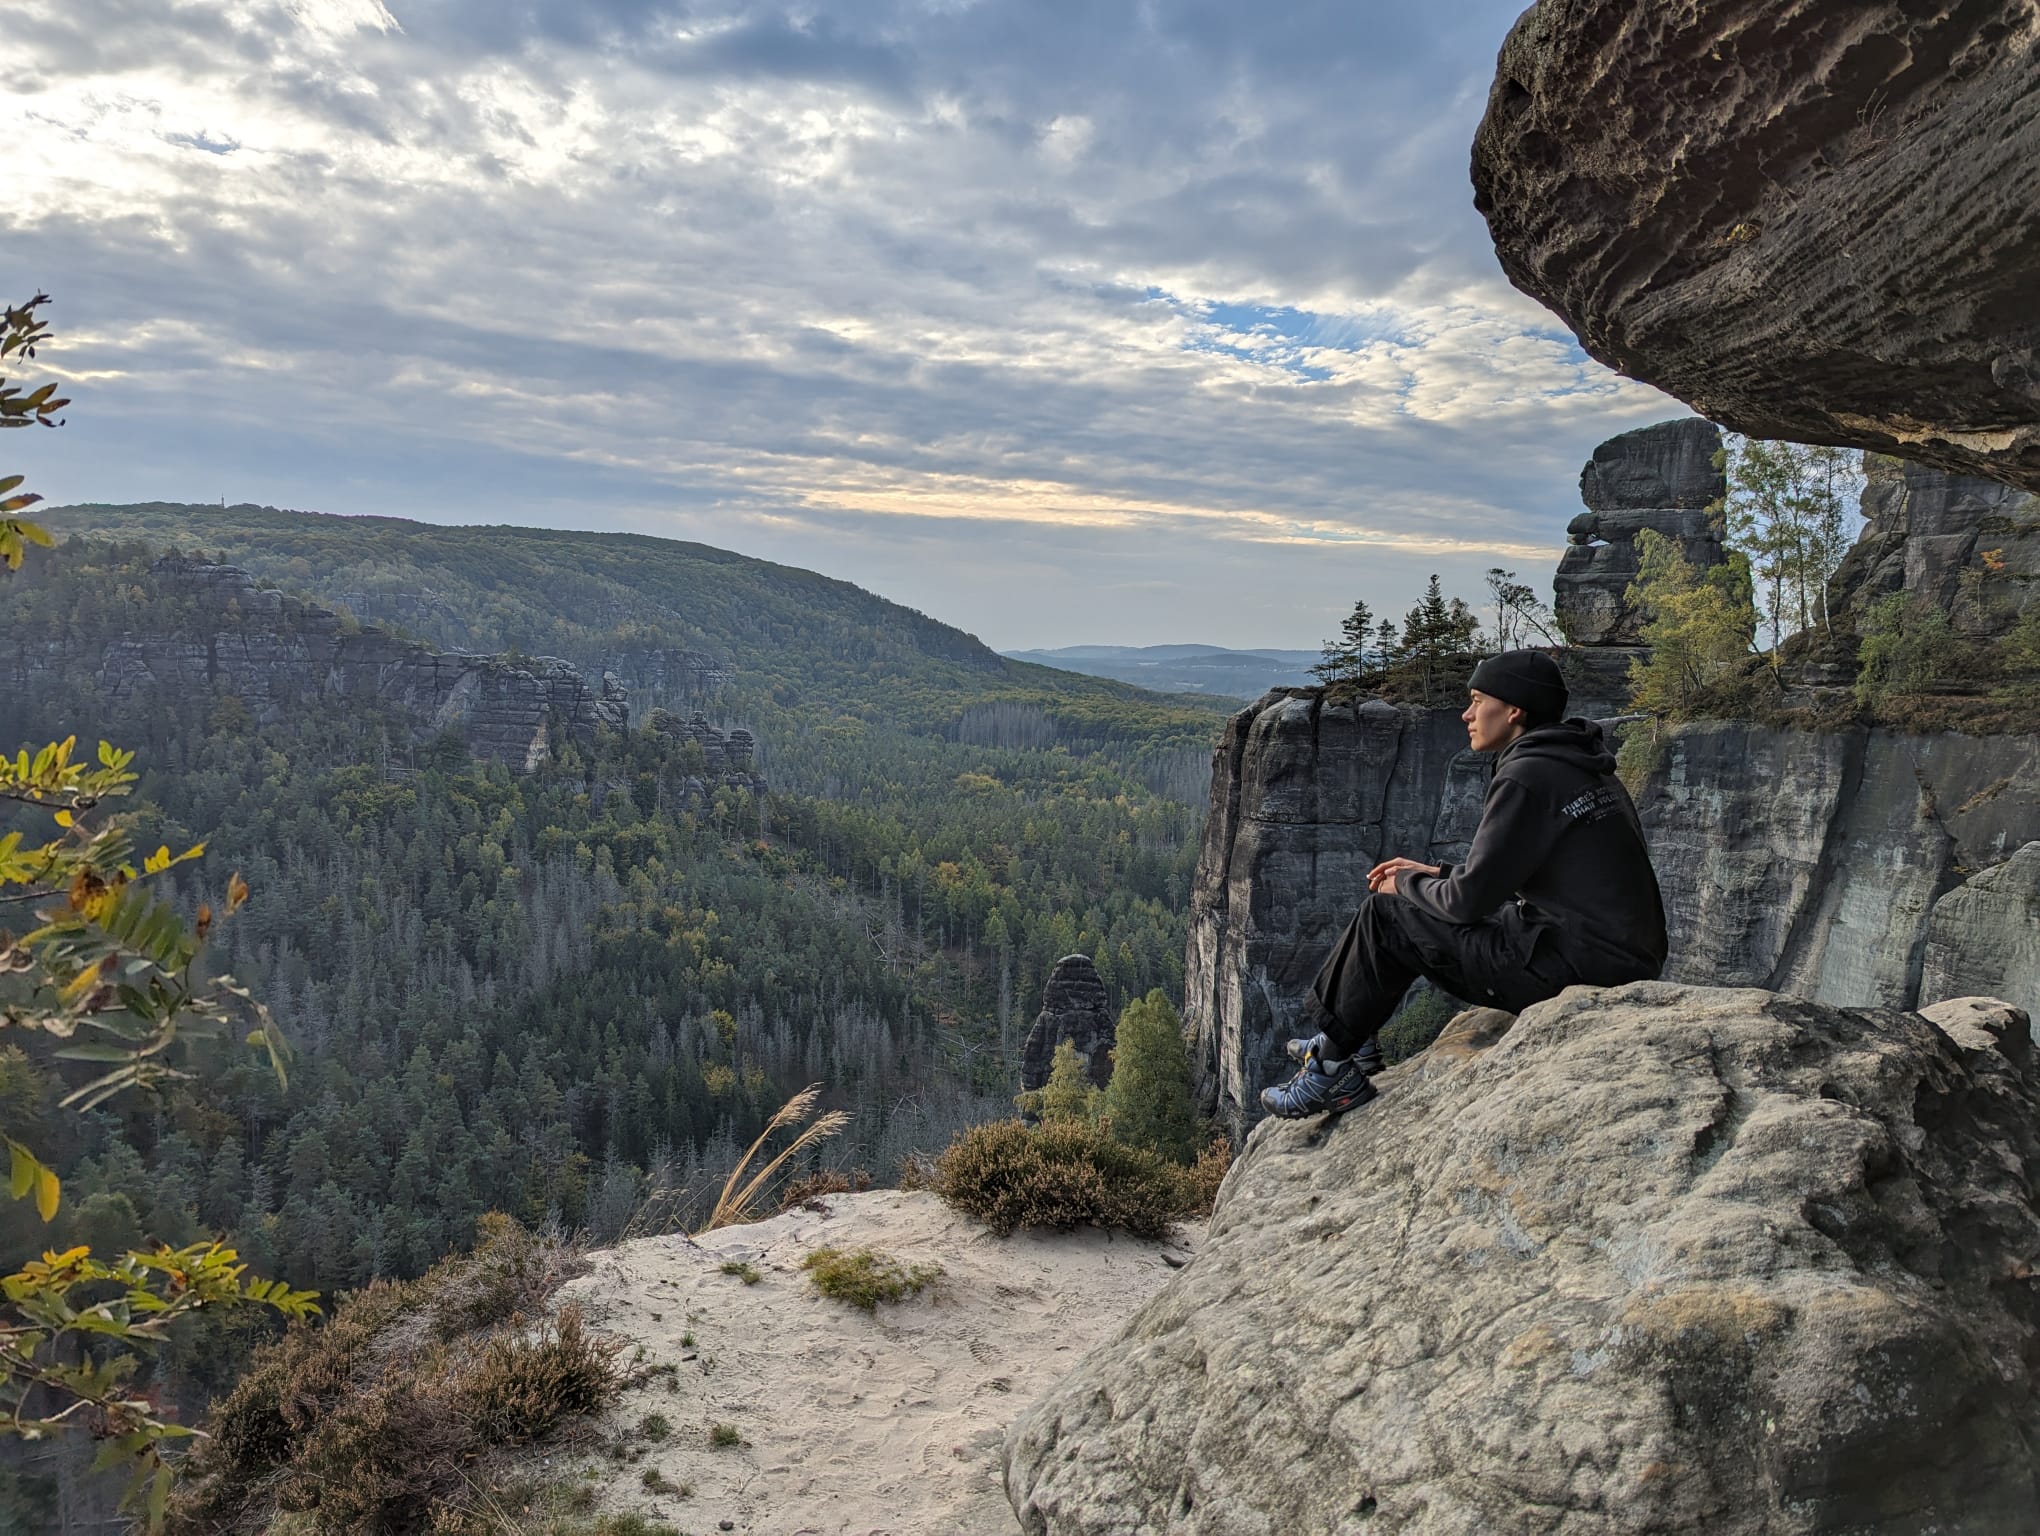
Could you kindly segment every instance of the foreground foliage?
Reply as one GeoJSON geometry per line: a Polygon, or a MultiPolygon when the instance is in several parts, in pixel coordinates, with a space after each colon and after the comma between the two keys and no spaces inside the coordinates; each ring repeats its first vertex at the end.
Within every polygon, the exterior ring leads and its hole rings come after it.
{"type": "Polygon", "coordinates": [[[343,1299],[330,1322],[317,1330],[301,1325],[259,1352],[242,1380],[212,1410],[170,1505],[170,1531],[195,1535],[268,1529],[278,1515],[295,1515],[306,1536],[394,1536],[473,1528],[463,1522],[486,1508],[500,1478],[492,1454],[536,1440],[609,1404],[625,1384],[620,1342],[593,1334],[573,1306],[543,1317],[544,1300],[581,1265],[575,1250],[492,1215],[473,1255],[445,1260],[418,1281],[376,1283],[343,1299]]]}
{"type": "MultiPolygon", "coordinates": [[[[202,902],[191,925],[157,888],[172,868],[201,857],[205,844],[138,854],[128,822],[105,816],[105,803],[127,795],[136,781],[132,754],[101,740],[94,762],[75,758],[76,735],[0,757],[0,806],[26,825],[0,829],[0,913],[30,913],[29,932],[19,938],[0,926],[0,1024],[59,1062],[89,1063],[97,1074],[62,1096],[58,1108],[83,1114],[134,1090],[153,1090],[188,1076],[171,1061],[193,1041],[244,1028],[283,1082],[285,1041],[262,1005],[230,976],[208,976],[199,965],[210,930],[244,906],[250,887],[235,873],[218,911],[202,902]]],[[[195,1313],[257,1303],[300,1321],[317,1312],[313,1293],[248,1276],[235,1250],[216,1240],[175,1247],[74,1244],[52,1249],[0,1280],[0,1436],[35,1440],[87,1422],[101,1444],[94,1466],[128,1474],[127,1506],[138,1506],[150,1528],[160,1527],[174,1470],[162,1447],[190,1435],[133,1383],[143,1350],[154,1350],[195,1313]]],[[[22,1135],[32,1134],[22,1094],[0,1094],[0,1139],[7,1148],[11,1197],[29,1198],[45,1226],[57,1218],[62,1196],[60,1180],[22,1135]]],[[[41,499],[15,475],[0,478],[0,565],[12,581],[30,546],[50,547],[48,531],[17,514],[41,499]]],[[[60,424],[54,383],[28,392],[0,379],[0,428],[60,424]]],[[[36,312],[49,298],[39,294],[0,321],[0,358],[33,358],[49,329],[36,312]]],[[[0,1087],[18,1085],[29,1057],[14,1047],[0,1057],[0,1087]]]]}

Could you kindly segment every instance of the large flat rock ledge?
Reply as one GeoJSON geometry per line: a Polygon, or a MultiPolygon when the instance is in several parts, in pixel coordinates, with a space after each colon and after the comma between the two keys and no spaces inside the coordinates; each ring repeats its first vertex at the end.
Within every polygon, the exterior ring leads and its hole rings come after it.
{"type": "Polygon", "coordinates": [[[2040,1281],[2040,1080],[2027,1016],[1996,1000],[1961,998],[1918,1012],[1831,1008],[1768,992],[1642,983],[1614,989],[1575,988],[1521,1015],[1463,1014],[1432,1049],[1384,1077],[1385,1097],[1342,1121],[1261,1124],[1230,1174],[1199,1257],[1016,1423],[1006,1442],[1007,1493],[1033,1536],[1451,1533],[1859,1533],[2030,1533],[2040,1503],[2040,1281]]]}

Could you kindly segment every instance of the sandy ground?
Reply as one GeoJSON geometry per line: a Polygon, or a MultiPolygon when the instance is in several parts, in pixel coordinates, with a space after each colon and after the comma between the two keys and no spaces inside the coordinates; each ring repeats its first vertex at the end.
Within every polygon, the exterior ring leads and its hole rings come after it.
{"type": "MultiPolygon", "coordinates": [[[[560,1300],[581,1302],[592,1322],[643,1346],[644,1364],[677,1366],[627,1393],[602,1427],[644,1453],[628,1464],[600,1459],[603,1511],[638,1510],[692,1534],[731,1531],[759,1536],[1010,1536],[1020,1530],[1003,1495],[998,1452],[1005,1430],[1021,1410],[1115,1328],[1193,1253],[1202,1229],[1186,1224],[1167,1245],[1089,1231],[996,1238],[925,1192],[876,1191],[828,1198],[760,1223],[686,1237],[639,1240],[595,1255],[595,1271],[564,1288],[560,1300]],[[814,1293],[799,1263],[820,1246],[869,1247],[909,1265],[938,1263],[946,1273],[934,1290],[870,1314],[814,1293]],[[727,1261],[748,1261],[761,1277],[755,1285],[720,1270],[727,1261]],[[734,1425],[743,1443],[718,1448],[709,1439],[716,1424],[734,1425]],[[649,1439],[637,1427],[654,1413],[672,1425],[664,1439],[649,1439]],[[646,1471],[692,1495],[648,1490],[646,1471]]],[[[560,1458],[551,1470],[574,1475],[586,1458],[560,1458]]]]}

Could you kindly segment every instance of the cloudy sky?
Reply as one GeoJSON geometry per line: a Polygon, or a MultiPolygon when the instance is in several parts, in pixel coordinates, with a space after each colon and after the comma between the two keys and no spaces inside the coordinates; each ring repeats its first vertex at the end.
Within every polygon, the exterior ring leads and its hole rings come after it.
{"type": "Polygon", "coordinates": [[[1432,570],[1470,599],[1496,562],[1548,587],[1583,458],[1602,437],[1685,409],[1588,361],[1553,317],[1507,287],[1469,202],[1467,150],[1516,1],[1290,0],[1268,7],[1223,0],[822,0],[794,5],[718,0],[10,0],[0,86],[11,127],[0,258],[8,298],[49,290],[59,337],[42,359],[74,387],[70,425],[9,446],[50,502],[227,499],[335,512],[640,531],[702,541],[845,577],[1011,648],[1089,642],[1315,646],[1357,596],[1400,611],[1432,570]]]}

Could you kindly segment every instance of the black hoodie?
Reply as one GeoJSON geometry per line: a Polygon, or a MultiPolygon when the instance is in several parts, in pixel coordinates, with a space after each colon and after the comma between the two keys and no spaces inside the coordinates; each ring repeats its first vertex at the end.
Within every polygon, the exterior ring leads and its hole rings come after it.
{"type": "Polygon", "coordinates": [[[1634,803],[1617,778],[1598,723],[1576,718],[1527,730],[1499,754],[1477,830],[1464,863],[1433,875],[1399,876],[1396,890],[1417,905],[1455,924],[1478,923],[1518,897],[1528,926],[1550,930],[1560,950],[1589,984],[1657,978],[1667,955],[1667,936],[1662,901],[1634,803]]]}

